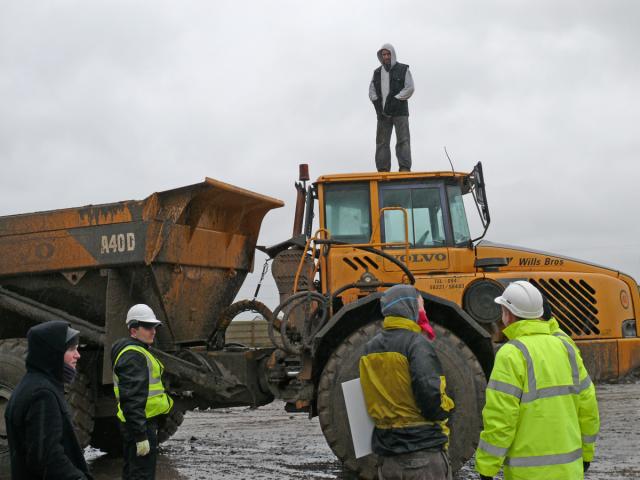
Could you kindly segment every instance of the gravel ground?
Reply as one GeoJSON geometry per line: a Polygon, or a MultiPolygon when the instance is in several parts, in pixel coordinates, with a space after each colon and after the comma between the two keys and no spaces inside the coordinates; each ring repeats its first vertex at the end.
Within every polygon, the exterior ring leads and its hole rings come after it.
{"type": "MultiPolygon", "coordinates": [[[[190,479],[208,479],[223,480],[230,479],[274,480],[287,479],[353,479],[349,472],[344,472],[324,440],[317,418],[309,420],[306,415],[285,413],[280,402],[256,410],[238,408],[189,413],[177,434],[163,445],[158,468],[157,480],[190,479]]],[[[640,479],[640,383],[627,384],[598,385],[598,393],[602,425],[596,458],[585,478],[597,480],[640,479]]],[[[107,457],[96,451],[88,451],[96,480],[118,478],[122,460],[107,457]]],[[[470,462],[458,473],[457,480],[476,479],[470,462]]]]}

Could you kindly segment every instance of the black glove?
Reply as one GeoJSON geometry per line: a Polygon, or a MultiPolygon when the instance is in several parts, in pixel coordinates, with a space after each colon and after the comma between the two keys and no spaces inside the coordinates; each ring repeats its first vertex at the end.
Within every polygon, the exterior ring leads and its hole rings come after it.
{"type": "Polygon", "coordinates": [[[493,480],[493,477],[485,476],[481,474],[480,475],[480,479],[483,480],[493,480]]]}
{"type": "Polygon", "coordinates": [[[590,466],[590,462],[583,461],[583,468],[584,472],[588,472],[586,471],[588,470],[590,466]]]}

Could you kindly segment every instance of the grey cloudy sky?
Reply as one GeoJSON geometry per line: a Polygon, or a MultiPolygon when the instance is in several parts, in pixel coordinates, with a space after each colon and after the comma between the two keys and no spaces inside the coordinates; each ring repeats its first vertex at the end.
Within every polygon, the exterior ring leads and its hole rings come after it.
{"type": "Polygon", "coordinates": [[[493,222],[488,235],[490,240],[530,246],[610,265],[640,278],[640,228],[637,215],[640,141],[640,60],[636,50],[640,42],[640,1],[463,1],[459,2],[299,1],[60,1],[7,0],[0,3],[0,215],[142,198],[155,191],[196,183],[208,176],[286,200],[287,207],[267,215],[260,241],[270,245],[289,235],[297,163],[310,163],[312,177],[328,173],[373,170],[375,116],[366,94],[380,44],[393,42],[400,61],[410,64],[417,90],[410,102],[414,170],[450,169],[442,149],[446,145],[458,170],[468,170],[479,160],[484,165],[493,222]]]}

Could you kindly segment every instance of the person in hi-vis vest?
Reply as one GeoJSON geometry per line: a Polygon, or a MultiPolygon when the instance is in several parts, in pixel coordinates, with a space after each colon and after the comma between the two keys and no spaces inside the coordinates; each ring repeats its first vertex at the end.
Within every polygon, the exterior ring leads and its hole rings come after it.
{"type": "Polygon", "coordinates": [[[117,415],[120,421],[120,428],[123,440],[124,465],[122,479],[154,479],[158,444],[157,436],[159,420],[169,413],[173,405],[173,400],[165,391],[162,381],[163,364],[155,358],[149,350],[154,341],[156,330],[161,324],[150,307],[143,304],[137,304],[130,308],[127,314],[126,321],[130,337],[118,340],[112,345],[111,355],[113,366],[114,391],[118,404],[117,415]]]}
{"type": "Polygon", "coordinates": [[[504,334],[508,340],[497,352],[486,391],[486,401],[483,411],[483,426],[475,458],[475,467],[482,480],[492,480],[502,468],[505,480],[548,480],[559,479],[582,480],[594,457],[596,441],[600,426],[599,414],[595,388],[574,342],[558,330],[556,322],[544,319],[544,300],[541,292],[530,282],[520,280],[510,283],[495,302],[501,306],[504,334]]]}

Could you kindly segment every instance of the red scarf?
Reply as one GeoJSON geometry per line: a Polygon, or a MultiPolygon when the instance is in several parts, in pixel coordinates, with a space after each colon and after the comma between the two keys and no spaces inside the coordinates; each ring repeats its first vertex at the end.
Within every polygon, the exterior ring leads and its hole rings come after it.
{"type": "Polygon", "coordinates": [[[434,330],[429,321],[425,311],[421,309],[419,311],[419,315],[417,323],[421,328],[427,335],[430,340],[434,340],[436,335],[434,330]]]}

